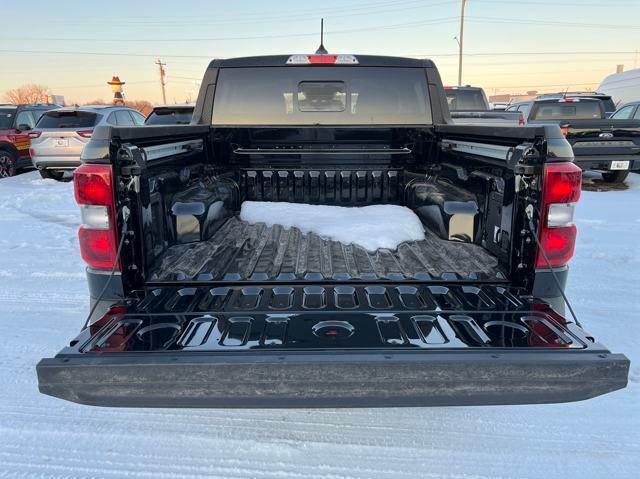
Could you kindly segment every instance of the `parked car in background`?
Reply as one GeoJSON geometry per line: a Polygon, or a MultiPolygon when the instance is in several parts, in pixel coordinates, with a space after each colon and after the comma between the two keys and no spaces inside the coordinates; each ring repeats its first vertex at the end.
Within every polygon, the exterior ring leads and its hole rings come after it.
{"type": "Polygon", "coordinates": [[[502,111],[506,110],[510,104],[511,103],[503,102],[492,102],[488,105],[490,105],[491,110],[502,111]]]}
{"type": "Polygon", "coordinates": [[[447,102],[452,120],[458,124],[475,124],[508,126],[523,125],[521,114],[491,109],[483,88],[468,86],[448,86],[444,87],[447,102]]]}
{"type": "Polygon", "coordinates": [[[640,101],[635,101],[622,105],[611,117],[611,119],[640,119],[640,101]]]}
{"type": "Polygon", "coordinates": [[[576,164],[583,170],[593,170],[601,172],[604,180],[608,182],[623,182],[630,170],[640,170],[640,120],[607,118],[603,102],[597,99],[584,97],[574,98],[548,98],[513,104],[507,110],[522,112],[526,125],[531,126],[552,123],[558,124],[572,147],[576,164]]]}
{"type": "Polygon", "coordinates": [[[605,113],[605,118],[609,118],[616,110],[616,104],[610,95],[598,92],[588,92],[582,91],[570,92],[547,93],[538,95],[535,99],[549,99],[572,98],[590,98],[598,100],[602,102],[605,113]]]}
{"type": "Polygon", "coordinates": [[[150,113],[145,122],[146,125],[163,125],[190,124],[194,109],[194,104],[174,104],[172,105],[161,105],[155,106],[152,112],[150,113]]]}
{"type": "Polygon", "coordinates": [[[143,125],[145,120],[144,116],[136,110],[130,108],[98,105],[98,106],[66,107],[44,113],[38,122],[35,130],[29,133],[31,141],[30,153],[33,164],[39,171],[43,178],[63,179],[65,171],[71,171],[80,165],[80,155],[85,144],[89,142],[94,128],[100,125],[125,126],[143,125]]]}
{"type": "Polygon", "coordinates": [[[45,112],[60,106],[49,104],[24,104],[20,105],[8,104],[0,104],[0,177],[14,176],[20,169],[31,166],[31,160],[29,154],[29,132],[45,112]]]}

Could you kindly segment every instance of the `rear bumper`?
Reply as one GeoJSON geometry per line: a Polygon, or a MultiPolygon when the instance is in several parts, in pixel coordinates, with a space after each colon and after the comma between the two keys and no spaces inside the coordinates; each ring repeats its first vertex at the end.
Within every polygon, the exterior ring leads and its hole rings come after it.
{"type": "Polygon", "coordinates": [[[495,405],[568,402],[587,399],[623,388],[627,385],[629,361],[624,355],[593,351],[494,351],[434,351],[398,353],[346,352],[318,353],[283,352],[273,353],[178,353],[104,354],[44,359],[37,366],[40,393],[79,403],[100,406],[145,407],[165,407],[284,408],[432,406],[495,405]]]}
{"type": "Polygon", "coordinates": [[[583,171],[590,170],[609,171],[613,161],[629,161],[629,170],[640,170],[640,159],[638,155],[614,155],[610,156],[604,155],[599,155],[597,156],[576,156],[574,161],[583,171]]]}
{"type": "Polygon", "coordinates": [[[20,169],[25,168],[29,168],[33,167],[31,158],[27,156],[28,157],[21,157],[18,159],[17,166],[20,169]]]}
{"type": "Polygon", "coordinates": [[[81,161],[79,157],[69,156],[64,156],[56,157],[50,156],[52,157],[37,157],[32,159],[33,166],[40,170],[45,169],[68,170],[75,169],[81,165],[81,161]]]}

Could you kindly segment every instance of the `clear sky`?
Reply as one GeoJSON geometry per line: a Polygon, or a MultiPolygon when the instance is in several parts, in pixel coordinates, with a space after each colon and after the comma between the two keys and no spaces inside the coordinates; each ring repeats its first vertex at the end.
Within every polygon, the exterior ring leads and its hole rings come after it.
{"type": "MultiPolygon", "coordinates": [[[[0,34],[0,102],[4,91],[30,82],[48,86],[52,93],[64,95],[68,103],[112,98],[107,81],[116,74],[125,82],[125,95],[130,99],[161,100],[158,69],[154,62],[159,56],[167,65],[167,102],[182,102],[197,95],[197,83],[211,58],[316,51],[320,18],[325,17],[325,45],[331,53],[387,54],[433,58],[446,84],[457,83],[457,42],[461,0],[394,0],[312,1],[116,0],[34,0],[22,1],[0,0],[2,16],[0,34]]],[[[640,66],[640,0],[467,0],[465,26],[463,83],[483,86],[489,94],[497,93],[595,88],[606,75],[615,71],[616,64],[624,64],[626,69],[640,66]]]]}

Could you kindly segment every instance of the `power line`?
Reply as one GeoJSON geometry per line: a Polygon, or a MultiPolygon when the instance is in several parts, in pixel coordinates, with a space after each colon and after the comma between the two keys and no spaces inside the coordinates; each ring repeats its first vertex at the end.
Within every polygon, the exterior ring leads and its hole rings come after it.
{"type": "MultiPolygon", "coordinates": [[[[514,55],[518,56],[535,55],[555,55],[553,56],[562,55],[609,55],[634,54],[637,52],[633,51],[564,51],[560,52],[556,51],[530,52],[487,52],[465,53],[465,57],[470,56],[505,56],[514,55]]],[[[433,54],[415,54],[409,56],[424,57],[458,56],[458,53],[443,53],[437,54],[431,53],[433,54]]]]}
{"type": "Polygon", "coordinates": [[[476,22],[482,22],[483,24],[502,23],[513,24],[548,25],[567,27],[593,28],[616,29],[640,29],[640,26],[632,25],[589,23],[566,22],[530,19],[514,19],[506,18],[484,17],[474,16],[476,17],[468,17],[469,20],[476,22]]]}
{"type": "Polygon", "coordinates": [[[176,79],[190,80],[194,80],[198,81],[202,80],[202,77],[198,78],[192,77],[187,77],[179,76],[169,75],[169,79],[171,80],[176,79]]]}
{"type": "MultiPolygon", "coordinates": [[[[104,87],[105,83],[99,83],[101,84],[81,85],[76,85],[56,86],[52,86],[48,88],[52,89],[62,89],[83,88],[87,88],[104,87]]],[[[156,83],[156,81],[136,81],[132,82],[128,81],[125,83],[128,85],[143,84],[147,84],[156,83]]]]}
{"type": "Polygon", "coordinates": [[[562,83],[556,84],[534,85],[522,85],[500,86],[494,86],[490,85],[484,87],[488,89],[496,88],[500,89],[515,88],[533,88],[556,87],[567,87],[587,85],[599,85],[601,82],[582,82],[578,83],[562,83]]]}
{"type": "MultiPolygon", "coordinates": [[[[523,71],[513,72],[497,72],[493,71],[489,73],[476,73],[469,76],[475,77],[498,76],[519,76],[523,75],[523,71]]],[[[571,73],[594,72],[603,72],[612,71],[612,68],[601,69],[597,69],[571,70],[571,73]]],[[[566,74],[568,70],[556,70],[552,71],[536,71],[536,75],[559,74],[566,74]]]]}
{"type": "MultiPolygon", "coordinates": [[[[102,39],[93,37],[57,38],[48,37],[16,38],[6,38],[3,40],[34,41],[69,41],[76,42],[80,41],[95,42],[123,42],[127,43],[136,42],[151,42],[155,43],[160,42],[193,42],[216,41],[231,41],[246,40],[288,38],[317,36],[317,32],[304,32],[299,33],[275,34],[225,37],[176,38],[152,38],[136,39],[116,38],[102,39]]],[[[326,32],[328,34],[342,34],[375,30],[375,31],[399,28],[408,28],[440,24],[457,22],[458,17],[454,16],[446,17],[387,25],[381,25],[349,29],[337,30],[326,32]]]]}
{"type": "MultiPolygon", "coordinates": [[[[55,37],[46,37],[4,38],[4,40],[25,41],[67,41],[76,42],[80,41],[93,42],[123,42],[127,43],[134,42],[158,43],[167,42],[190,42],[223,41],[255,40],[304,37],[317,36],[316,32],[301,32],[296,33],[217,37],[178,38],[174,37],[132,39],[128,38],[108,38],[82,37],[67,38],[55,37]]],[[[495,23],[562,26],[586,28],[622,29],[640,29],[640,26],[630,25],[622,25],[551,21],[487,17],[468,16],[467,20],[489,24],[495,23]]],[[[409,28],[458,22],[460,16],[450,16],[440,18],[386,25],[329,31],[328,34],[342,34],[375,30],[385,30],[399,28],[409,28]]]]}
{"type": "MultiPolygon", "coordinates": [[[[507,65],[511,66],[520,65],[548,64],[559,63],[567,64],[572,63],[592,63],[595,61],[592,59],[580,59],[568,60],[561,60],[523,61],[495,62],[483,62],[467,63],[465,64],[477,67],[482,67],[500,65],[507,65]]],[[[440,66],[444,65],[448,67],[453,67],[454,65],[444,63],[444,62],[437,62],[440,66]]],[[[629,60],[629,58],[618,58],[617,61],[625,61],[629,60]]],[[[598,59],[598,61],[609,61],[604,59],[598,59]]]]}
{"type": "MultiPolygon", "coordinates": [[[[117,19],[117,24],[136,25],[179,25],[183,24],[212,25],[220,25],[251,22],[263,22],[271,20],[281,20],[301,18],[315,21],[320,14],[328,18],[358,15],[363,16],[385,12],[374,10],[389,7],[394,7],[391,11],[398,11],[398,8],[423,8],[455,3],[459,0],[439,1],[435,3],[429,3],[425,4],[424,0],[386,0],[381,2],[370,2],[341,7],[326,8],[324,9],[298,10],[294,13],[289,12],[257,13],[253,14],[249,13],[236,17],[225,17],[225,20],[216,20],[212,21],[204,19],[200,16],[152,16],[142,20],[123,19],[119,17],[106,17],[102,16],[98,19],[94,17],[74,16],[64,16],[59,19],[75,22],[80,21],[94,21],[102,23],[108,18],[117,19]]],[[[50,22],[52,17],[46,17],[46,21],[50,22]]],[[[29,20],[34,20],[33,16],[29,16],[29,20]]]]}
{"type": "Polygon", "coordinates": [[[556,1],[548,2],[550,1],[542,1],[520,0],[516,3],[511,0],[482,0],[482,3],[494,3],[509,4],[512,8],[521,5],[534,5],[560,7],[572,7],[576,6],[583,7],[592,7],[601,8],[605,6],[608,8],[627,8],[638,4],[635,0],[629,3],[621,3],[620,0],[616,3],[604,4],[600,1],[594,3],[576,2],[567,2],[563,1],[560,3],[556,1]]]}
{"type": "MultiPolygon", "coordinates": [[[[160,56],[168,58],[187,58],[212,60],[212,55],[195,55],[173,54],[135,53],[111,52],[57,50],[22,50],[0,49],[1,53],[32,54],[45,54],[50,55],[54,54],[67,55],[114,56],[125,57],[156,57],[160,56]]],[[[635,50],[633,51],[582,51],[560,52],[487,52],[465,53],[465,56],[507,56],[514,55],[518,56],[539,55],[630,55],[637,54],[635,50]]],[[[411,57],[453,57],[458,55],[458,53],[430,53],[428,54],[419,54],[405,55],[411,57]]],[[[186,62],[189,64],[196,64],[193,62],[186,62]]]]}

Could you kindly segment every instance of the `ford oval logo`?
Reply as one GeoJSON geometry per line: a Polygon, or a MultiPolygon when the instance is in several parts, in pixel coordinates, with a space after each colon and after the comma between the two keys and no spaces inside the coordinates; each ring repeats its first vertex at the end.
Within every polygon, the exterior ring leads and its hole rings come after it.
{"type": "Polygon", "coordinates": [[[605,139],[609,139],[614,137],[614,134],[612,133],[604,132],[599,134],[599,137],[605,139]]]}

